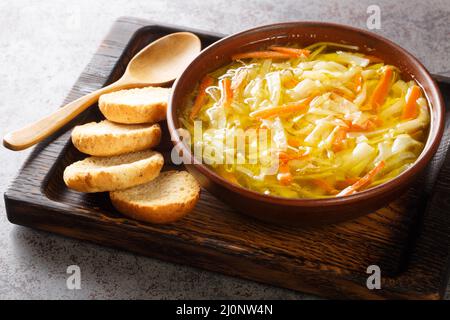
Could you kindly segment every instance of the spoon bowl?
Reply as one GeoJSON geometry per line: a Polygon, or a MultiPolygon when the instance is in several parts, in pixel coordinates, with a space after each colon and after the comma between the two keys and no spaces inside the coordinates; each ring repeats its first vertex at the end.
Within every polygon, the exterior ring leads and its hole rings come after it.
{"type": "Polygon", "coordinates": [[[150,44],[133,57],[128,66],[124,76],[135,81],[140,84],[164,84],[172,81],[180,75],[191,61],[197,56],[200,51],[201,47],[200,39],[194,34],[187,32],[179,32],[162,38],[150,44]]]}

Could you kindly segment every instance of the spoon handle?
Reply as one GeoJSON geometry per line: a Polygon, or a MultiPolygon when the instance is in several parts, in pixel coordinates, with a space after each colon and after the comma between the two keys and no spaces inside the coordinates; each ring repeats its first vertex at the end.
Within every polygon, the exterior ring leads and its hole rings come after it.
{"type": "Polygon", "coordinates": [[[25,149],[41,141],[54,133],[90,106],[97,101],[100,95],[120,89],[125,87],[123,82],[120,80],[71,102],[49,115],[35,122],[15,131],[8,133],[3,139],[3,143],[6,148],[17,151],[25,149]]]}

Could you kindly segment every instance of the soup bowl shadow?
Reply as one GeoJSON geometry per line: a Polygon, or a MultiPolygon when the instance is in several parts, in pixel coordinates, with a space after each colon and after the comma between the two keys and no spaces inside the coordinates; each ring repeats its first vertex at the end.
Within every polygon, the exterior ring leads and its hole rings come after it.
{"type": "Polygon", "coordinates": [[[370,32],[343,25],[319,22],[291,22],[264,26],[241,32],[225,38],[204,49],[175,82],[167,111],[167,121],[172,141],[177,151],[183,156],[187,170],[194,175],[203,187],[239,212],[267,222],[295,226],[314,226],[344,221],[367,214],[386,205],[406,191],[423,171],[435,153],[443,135],[445,109],[443,100],[437,85],[423,65],[409,53],[391,41],[370,32]],[[406,80],[416,79],[424,91],[430,107],[431,120],[428,137],[423,150],[419,157],[411,167],[395,178],[378,186],[348,196],[322,199],[290,199],[261,194],[231,183],[220,176],[205,164],[195,162],[189,146],[182,142],[180,132],[181,124],[178,118],[178,112],[186,106],[190,95],[199,81],[207,74],[229,63],[233,54],[260,49],[274,44],[281,45],[296,43],[304,46],[323,41],[355,45],[359,47],[361,52],[382,58],[386,64],[397,66],[406,80]]]}

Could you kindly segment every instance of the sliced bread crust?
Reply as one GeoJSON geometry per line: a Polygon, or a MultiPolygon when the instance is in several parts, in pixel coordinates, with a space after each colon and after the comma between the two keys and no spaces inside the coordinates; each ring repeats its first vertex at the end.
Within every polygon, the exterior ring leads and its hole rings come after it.
{"type": "Polygon", "coordinates": [[[149,149],[159,144],[161,137],[161,129],[158,124],[150,125],[133,125],[119,124],[105,120],[97,123],[93,122],[75,127],[72,132],[72,141],[75,147],[82,152],[94,156],[112,156],[149,149]]]}
{"type": "Polygon", "coordinates": [[[146,88],[141,88],[122,90],[106,94],[100,96],[98,104],[101,112],[108,120],[119,123],[130,124],[155,123],[166,119],[166,115],[167,105],[171,89],[156,87],[144,87],[146,88]]]}
{"type": "Polygon", "coordinates": [[[187,171],[168,171],[162,173],[155,179],[148,183],[125,190],[115,191],[110,193],[110,197],[113,204],[116,209],[125,215],[134,219],[152,223],[168,223],[173,222],[181,218],[194,209],[200,195],[200,187],[196,180],[187,171]]]}
{"type": "Polygon", "coordinates": [[[105,158],[103,157],[90,157],[74,163],[65,169],[63,177],[65,182],[68,187],[77,191],[90,193],[95,192],[115,191],[128,188],[151,181],[157,177],[164,163],[164,159],[160,153],[150,150],[105,158]]]}

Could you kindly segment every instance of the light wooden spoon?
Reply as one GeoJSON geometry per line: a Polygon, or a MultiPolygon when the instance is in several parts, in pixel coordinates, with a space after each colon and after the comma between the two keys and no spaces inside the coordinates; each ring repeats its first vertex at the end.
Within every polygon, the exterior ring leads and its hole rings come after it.
{"type": "Polygon", "coordinates": [[[4,137],[3,142],[4,146],[12,150],[23,150],[41,141],[55,132],[97,101],[100,95],[117,90],[126,88],[143,87],[153,85],[162,85],[172,81],[179,76],[193,59],[197,56],[201,49],[201,44],[199,38],[194,34],[187,32],[181,32],[168,35],[153,42],[144,48],[137,54],[133,58],[128,65],[126,71],[120,79],[113,83],[96,91],[86,95],[66,105],[50,115],[19,130],[9,133],[4,137]]]}

